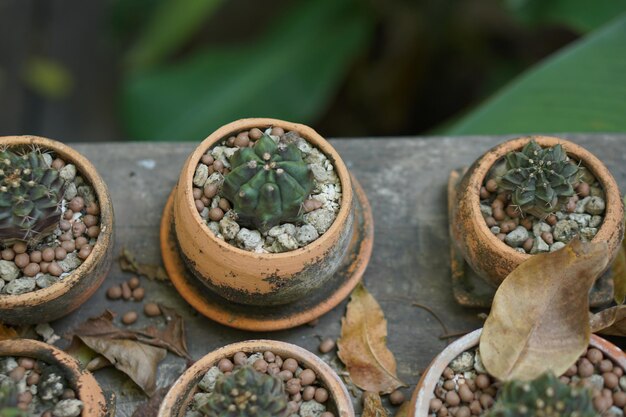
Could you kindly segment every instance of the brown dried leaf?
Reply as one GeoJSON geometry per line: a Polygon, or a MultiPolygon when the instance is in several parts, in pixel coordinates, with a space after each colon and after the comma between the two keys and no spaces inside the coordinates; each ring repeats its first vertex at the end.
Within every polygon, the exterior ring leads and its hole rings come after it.
{"type": "Polygon", "coordinates": [[[363,411],[361,417],[388,417],[388,414],[382,404],[380,396],[378,393],[367,391],[363,393],[363,411]]]}
{"type": "Polygon", "coordinates": [[[156,390],[156,376],[158,363],[165,358],[167,351],[164,349],[127,339],[112,339],[100,337],[82,336],[78,336],[89,348],[105,357],[109,361],[119,370],[129,376],[147,395],[152,396],[156,390]]]}
{"type": "Polygon", "coordinates": [[[382,394],[387,394],[402,386],[407,386],[396,376],[396,363],[393,353],[386,347],[387,323],[384,314],[378,303],[363,285],[359,285],[352,293],[345,316],[342,320],[341,338],[337,341],[338,351],[338,356],[345,365],[353,382],[361,389],[382,394]]]}
{"type": "Polygon", "coordinates": [[[535,255],[523,263],[506,278],[496,292],[490,314],[485,323],[480,341],[480,350],[483,363],[490,374],[502,380],[531,380],[550,370],[559,375],[565,372],[577,359],[588,346],[590,334],[588,293],[593,283],[608,264],[608,251],[606,243],[580,242],[577,238],[560,251],[535,255]]]}
{"type": "Polygon", "coordinates": [[[17,332],[14,328],[7,326],[2,323],[0,323],[0,341],[2,340],[6,340],[18,338],[19,336],[17,332]]]}
{"type": "Polygon", "coordinates": [[[599,312],[595,314],[591,315],[590,322],[591,332],[614,336],[626,336],[626,305],[621,305],[617,306],[614,306],[599,312]]]}
{"type": "Polygon", "coordinates": [[[163,267],[159,265],[147,264],[138,263],[133,253],[127,249],[123,248],[119,258],[119,264],[122,271],[134,273],[138,275],[144,276],[152,280],[163,281],[169,281],[169,277],[163,267]]]}

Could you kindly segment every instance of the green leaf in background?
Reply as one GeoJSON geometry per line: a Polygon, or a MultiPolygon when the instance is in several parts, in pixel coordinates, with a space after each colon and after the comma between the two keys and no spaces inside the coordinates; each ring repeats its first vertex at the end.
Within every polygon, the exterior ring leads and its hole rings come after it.
{"type": "Polygon", "coordinates": [[[523,22],[530,25],[545,24],[563,24],[578,32],[583,33],[596,29],[608,22],[626,10],[626,0],[586,0],[505,0],[506,7],[523,22]]]}
{"type": "Polygon", "coordinates": [[[71,92],[73,85],[73,79],[71,74],[67,68],[58,61],[49,58],[36,56],[28,59],[21,75],[23,81],[31,90],[45,98],[52,99],[61,99],[67,96],[71,92]]]}
{"type": "Polygon", "coordinates": [[[281,19],[268,24],[269,32],[254,44],[214,47],[202,50],[179,64],[131,74],[124,82],[122,101],[122,115],[128,134],[132,139],[155,140],[198,140],[205,137],[222,124],[244,117],[274,117],[306,123],[315,119],[323,110],[345,76],[350,66],[367,45],[374,21],[364,8],[355,6],[355,1],[316,0],[297,2],[297,6],[281,19]]]}
{"type": "Polygon", "coordinates": [[[165,0],[156,7],[133,47],[129,50],[126,59],[127,63],[131,69],[145,68],[157,64],[166,58],[192,36],[215,10],[221,5],[223,0],[165,0]]]}
{"type": "Polygon", "coordinates": [[[582,132],[626,132],[626,13],[606,26],[573,43],[523,74],[486,102],[447,129],[445,133],[450,135],[483,134],[582,132]]]}

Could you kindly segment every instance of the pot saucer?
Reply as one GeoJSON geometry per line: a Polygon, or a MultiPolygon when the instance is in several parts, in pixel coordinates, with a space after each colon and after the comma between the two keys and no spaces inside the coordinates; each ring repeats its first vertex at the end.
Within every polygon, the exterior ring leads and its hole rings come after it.
{"type": "Polygon", "coordinates": [[[346,298],[360,281],[370,259],[373,243],[373,219],[370,205],[360,184],[352,177],[356,199],[354,231],[348,250],[343,262],[329,283],[303,299],[285,305],[264,307],[239,304],[227,300],[213,292],[198,280],[185,265],[177,243],[173,226],[173,191],[170,195],[163,212],[160,229],[160,245],[165,268],[174,286],[182,297],[201,314],[224,325],[243,330],[258,331],[272,331],[292,328],[312,321],[328,312],[346,298]]]}

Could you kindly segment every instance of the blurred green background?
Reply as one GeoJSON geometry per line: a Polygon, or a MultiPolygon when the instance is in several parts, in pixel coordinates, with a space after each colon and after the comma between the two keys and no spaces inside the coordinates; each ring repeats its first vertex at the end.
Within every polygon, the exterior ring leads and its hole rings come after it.
{"type": "Polygon", "coordinates": [[[626,132],[626,0],[265,0],[0,0],[0,134],[37,134],[67,141],[156,140],[200,140],[224,123],[243,117],[274,117],[309,124],[328,137],[559,132],[626,132]]]}

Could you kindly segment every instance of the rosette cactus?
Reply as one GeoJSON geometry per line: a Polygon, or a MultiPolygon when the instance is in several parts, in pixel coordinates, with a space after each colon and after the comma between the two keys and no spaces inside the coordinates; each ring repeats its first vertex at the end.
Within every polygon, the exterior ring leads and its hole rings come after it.
{"type": "Polygon", "coordinates": [[[276,377],[258,372],[248,365],[235,371],[230,375],[221,377],[216,381],[214,389],[197,409],[208,417],[283,417],[287,415],[288,411],[287,405],[289,400],[284,388],[283,382],[276,377]]]}
{"type": "Polygon", "coordinates": [[[579,180],[579,169],[577,165],[570,161],[561,145],[548,148],[543,148],[534,141],[530,141],[520,152],[510,152],[505,157],[507,171],[496,179],[501,190],[510,191],[513,205],[518,206],[522,212],[531,214],[542,219],[557,209],[559,205],[565,203],[569,197],[574,195],[574,186],[579,180]]]}
{"type": "Polygon", "coordinates": [[[575,388],[563,383],[551,373],[547,373],[530,382],[510,381],[503,386],[493,407],[485,413],[482,417],[594,417],[599,414],[594,410],[590,390],[583,388],[575,388]]]}
{"type": "Polygon", "coordinates": [[[8,149],[0,149],[0,246],[6,246],[19,241],[35,243],[52,232],[60,220],[61,212],[60,206],[64,192],[65,182],[59,177],[59,172],[48,165],[39,149],[34,148],[23,152],[14,152],[8,149]]]}
{"type": "Polygon", "coordinates": [[[271,137],[265,134],[255,144],[252,148],[241,148],[230,157],[231,171],[225,177],[221,195],[231,202],[240,224],[254,227],[263,233],[280,223],[300,221],[302,204],[313,188],[313,175],[307,164],[303,161],[301,152],[294,144],[277,145],[271,137]]]}

